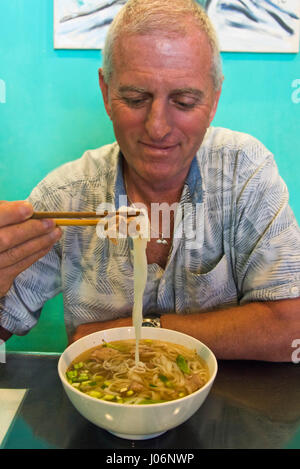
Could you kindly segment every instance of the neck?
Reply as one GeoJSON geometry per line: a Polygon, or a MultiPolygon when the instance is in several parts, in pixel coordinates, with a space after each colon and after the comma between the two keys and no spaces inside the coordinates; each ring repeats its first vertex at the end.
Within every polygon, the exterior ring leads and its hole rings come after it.
{"type": "Polygon", "coordinates": [[[131,202],[136,203],[142,203],[150,208],[151,203],[167,203],[170,205],[175,202],[179,202],[185,181],[185,177],[182,181],[153,181],[149,182],[141,178],[125,163],[123,176],[126,189],[127,195],[131,202]]]}

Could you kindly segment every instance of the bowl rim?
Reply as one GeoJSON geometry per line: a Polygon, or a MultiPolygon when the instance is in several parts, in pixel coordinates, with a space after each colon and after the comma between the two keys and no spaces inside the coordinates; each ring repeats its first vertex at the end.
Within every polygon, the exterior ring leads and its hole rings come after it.
{"type": "MultiPolygon", "coordinates": [[[[98,334],[111,331],[122,330],[130,330],[135,328],[132,325],[127,327],[122,327],[112,328],[94,332],[79,339],[68,346],[62,353],[59,359],[57,367],[59,376],[61,381],[69,390],[82,397],[105,404],[114,408],[120,407],[121,409],[128,408],[148,408],[150,409],[154,407],[157,408],[163,406],[174,404],[188,400],[203,392],[208,387],[212,386],[218,371],[218,362],[212,350],[204,343],[190,335],[174,330],[163,328],[164,331],[168,331],[183,336],[185,336],[196,341],[208,351],[213,361],[214,370],[206,384],[189,395],[176,399],[164,402],[151,404],[129,404],[106,401],[93,397],[78,390],[69,383],[61,369],[64,353],[74,345],[80,341],[84,341],[87,337],[91,337],[98,334]]],[[[143,327],[143,329],[148,329],[148,327],[143,327]]]]}

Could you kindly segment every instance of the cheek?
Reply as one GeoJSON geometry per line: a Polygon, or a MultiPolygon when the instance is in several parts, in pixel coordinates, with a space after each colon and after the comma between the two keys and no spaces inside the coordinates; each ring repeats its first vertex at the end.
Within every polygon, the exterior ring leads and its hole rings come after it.
{"type": "Polygon", "coordinates": [[[177,127],[190,143],[197,141],[201,141],[209,125],[209,121],[208,116],[204,115],[186,115],[182,118],[177,120],[177,127]]]}
{"type": "Polygon", "coordinates": [[[115,131],[122,139],[125,139],[131,135],[140,131],[143,125],[143,118],[137,114],[124,109],[120,108],[118,110],[114,110],[112,114],[112,119],[115,131]]]}

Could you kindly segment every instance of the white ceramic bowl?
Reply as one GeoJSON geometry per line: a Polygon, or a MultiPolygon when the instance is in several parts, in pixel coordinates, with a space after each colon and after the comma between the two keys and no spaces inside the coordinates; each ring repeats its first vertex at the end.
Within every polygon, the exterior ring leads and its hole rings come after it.
{"type": "Polygon", "coordinates": [[[204,344],[192,337],[175,331],[161,328],[142,327],[141,338],[157,339],[183,345],[196,351],[207,363],[210,375],[209,381],[199,390],[183,398],[164,403],[140,405],[119,404],[97,399],[85,394],[71,386],[66,379],[66,370],[74,359],[83,352],[93,347],[101,344],[103,339],[107,342],[135,338],[135,331],[133,327],[123,327],[96,332],[80,339],[69,346],[61,355],[58,365],[58,373],[66,393],[74,406],[87,420],[119,437],[134,440],[153,438],[183,423],[195,413],[204,402],[211,388],[217,372],[217,361],[211,350],[204,344]]]}

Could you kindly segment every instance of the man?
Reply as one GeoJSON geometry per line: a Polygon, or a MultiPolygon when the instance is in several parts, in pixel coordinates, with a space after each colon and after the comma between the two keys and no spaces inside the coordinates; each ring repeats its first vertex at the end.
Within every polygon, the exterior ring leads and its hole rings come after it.
{"type": "MultiPolygon", "coordinates": [[[[153,203],[186,207],[197,236],[192,240],[182,229],[182,218],[170,216],[170,233],[164,236],[161,223],[147,246],[148,278],[144,296],[144,313],[159,313],[162,327],[178,330],[197,337],[208,345],[220,359],[250,359],[291,362],[293,340],[300,337],[300,275],[299,228],[289,207],[286,188],[279,176],[272,156],[259,142],[247,135],[210,127],[216,111],[221,90],[222,78],[216,40],[208,18],[193,1],[181,0],[163,1],[130,0],[115,20],[108,36],[99,78],[106,110],[113,123],[117,143],[85,153],[82,159],[65,165],[46,177],[32,193],[29,200],[36,210],[88,211],[110,202],[117,210],[126,194],[130,203],[146,205],[151,220],[153,203]]],[[[120,239],[116,245],[98,237],[94,228],[66,228],[62,237],[58,229],[36,220],[28,220],[33,210],[27,204],[16,202],[0,204],[0,246],[2,309],[2,338],[6,339],[11,333],[24,334],[34,326],[45,300],[63,291],[66,327],[71,341],[99,329],[130,325],[133,296],[131,239],[120,239]],[[30,210],[21,214],[20,208],[30,210]]]]}

